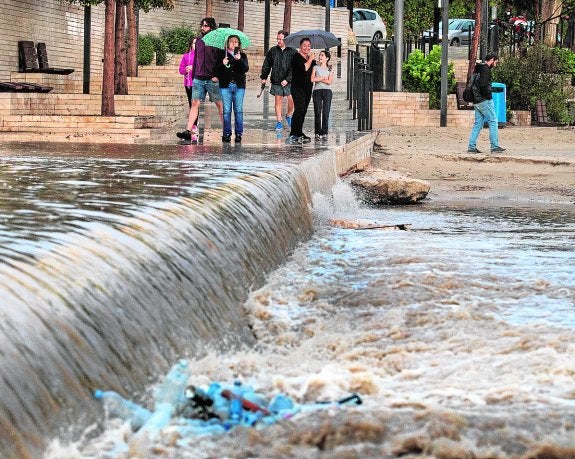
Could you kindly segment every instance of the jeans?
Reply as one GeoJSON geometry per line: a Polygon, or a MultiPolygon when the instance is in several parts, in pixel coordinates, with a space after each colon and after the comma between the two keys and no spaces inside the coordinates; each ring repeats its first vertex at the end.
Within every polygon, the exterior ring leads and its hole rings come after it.
{"type": "Polygon", "coordinates": [[[303,126],[312,93],[312,86],[307,87],[291,86],[291,92],[294,103],[294,111],[292,120],[290,136],[302,137],[303,133],[303,126]]]}
{"type": "Polygon", "coordinates": [[[315,135],[327,135],[328,133],[329,116],[332,98],[332,89],[317,89],[313,91],[314,114],[315,124],[315,135]]]}
{"type": "Polygon", "coordinates": [[[245,88],[238,88],[235,83],[230,83],[227,88],[220,88],[223,105],[223,121],[224,125],[223,132],[224,135],[232,135],[231,119],[232,107],[234,112],[235,130],[234,129],[236,135],[243,135],[243,101],[245,92],[245,88]]]}
{"type": "Polygon", "coordinates": [[[498,137],[498,124],[493,99],[474,104],[475,116],[475,121],[471,133],[468,145],[468,149],[476,148],[477,139],[486,121],[489,127],[489,132],[490,148],[493,150],[499,146],[498,137]]]}

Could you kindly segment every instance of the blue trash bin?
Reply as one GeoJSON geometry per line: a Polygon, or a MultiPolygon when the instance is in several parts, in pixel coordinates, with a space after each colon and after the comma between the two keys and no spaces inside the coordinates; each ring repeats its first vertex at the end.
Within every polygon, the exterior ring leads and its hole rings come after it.
{"type": "Polygon", "coordinates": [[[505,126],[506,122],[506,86],[504,83],[492,82],[492,98],[494,103],[496,115],[499,126],[505,126]]]}

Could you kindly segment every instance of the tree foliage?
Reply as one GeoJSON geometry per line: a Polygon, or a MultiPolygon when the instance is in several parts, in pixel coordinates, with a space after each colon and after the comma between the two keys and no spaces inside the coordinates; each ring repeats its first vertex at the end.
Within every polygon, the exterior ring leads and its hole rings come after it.
{"type": "Polygon", "coordinates": [[[507,100],[508,108],[515,110],[529,110],[534,112],[537,100],[545,101],[548,115],[551,121],[559,123],[573,123],[573,116],[569,111],[568,100],[575,98],[575,90],[570,84],[575,58],[572,52],[568,50],[559,51],[541,44],[528,48],[524,56],[503,56],[499,64],[493,71],[493,79],[506,85],[507,89],[507,100]]]}
{"type": "MultiPolygon", "coordinates": [[[[424,55],[421,51],[416,49],[409,55],[408,59],[403,65],[403,70],[402,81],[403,87],[406,92],[429,93],[429,104],[430,108],[439,108],[441,91],[441,46],[435,45],[428,55],[424,55]]],[[[453,92],[455,85],[454,63],[450,63],[448,69],[448,88],[449,92],[453,92]]]]}

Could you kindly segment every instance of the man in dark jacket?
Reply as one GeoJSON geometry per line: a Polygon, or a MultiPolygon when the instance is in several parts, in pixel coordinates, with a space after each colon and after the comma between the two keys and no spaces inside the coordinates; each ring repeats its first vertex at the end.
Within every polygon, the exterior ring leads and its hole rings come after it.
{"type": "Polygon", "coordinates": [[[262,68],[260,77],[262,84],[265,84],[271,70],[271,86],[270,93],[275,96],[276,129],[280,131],[283,127],[282,118],[282,101],[283,97],[287,97],[288,103],[286,117],[287,124],[291,127],[291,120],[294,110],[294,106],[291,91],[291,65],[293,56],[298,53],[296,48],[286,47],[284,40],[288,33],[280,29],[277,35],[277,45],[270,49],[266,55],[262,68]]]}
{"type": "Polygon", "coordinates": [[[478,63],[475,67],[474,74],[475,81],[472,86],[474,101],[475,120],[470,137],[468,145],[468,153],[480,153],[476,145],[477,139],[484,124],[487,123],[489,128],[489,136],[491,152],[502,152],[506,150],[499,145],[498,136],[498,123],[494,103],[492,97],[491,82],[491,69],[497,65],[498,61],[498,56],[494,53],[488,53],[485,57],[485,63],[478,63]]]}
{"type": "Polygon", "coordinates": [[[186,131],[176,133],[178,137],[185,140],[191,140],[193,137],[197,139],[198,129],[194,124],[197,120],[199,112],[200,102],[205,100],[205,95],[209,93],[210,101],[214,102],[217,108],[220,118],[223,123],[223,108],[218,80],[214,73],[214,69],[220,50],[217,48],[205,45],[202,39],[207,33],[217,28],[217,26],[214,18],[204,18],[201,22],[201,37],[196,40],[193,70],[192,105],[189,113],[189,117],[186,131]]]}

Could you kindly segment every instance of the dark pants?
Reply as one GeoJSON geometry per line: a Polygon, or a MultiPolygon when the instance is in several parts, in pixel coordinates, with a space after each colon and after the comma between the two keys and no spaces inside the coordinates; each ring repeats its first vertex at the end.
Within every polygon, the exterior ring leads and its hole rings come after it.
{"type": "Polygon", "coordinates": [[[313,91],[314,114],[315,122],[315,135],[327,135],[328,133],[329,115],[331,107],[332,95],[332,89],[318,89],[313,91]]]}
{"type": "Polygon", "coordinates": [[[312,92],[312,87],[307,88],[301,87],[297,87],[292,85],[291,92],[294,104],[294,111],[292,119],[290,136],[302,137],[303,133],[303,124],[311,98],[312,92]]]}

